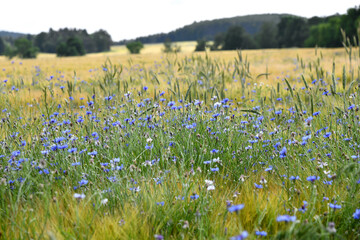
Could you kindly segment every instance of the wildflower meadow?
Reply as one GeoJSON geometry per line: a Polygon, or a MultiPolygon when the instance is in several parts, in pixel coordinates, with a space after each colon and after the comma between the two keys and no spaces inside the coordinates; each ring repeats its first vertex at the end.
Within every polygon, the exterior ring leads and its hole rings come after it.
{"type": "Polygon", "coordinates": [[[311,59],[302,58],[300,49],[297,55],[285,57],[291,68],[275,74],[271,66],[277,61],[269,60],[262,73],[256,74],[257,63],[250,62],[244,52],[232,52],[233,57],[223,58],[221,54],[179,54],[157,55],[144,65],[144,54],[122,62],[109,59],[95,63],[92,56],[75,58],[66,70],[61,65],[70,59],[45,60],[40,64],[35,60],[1,60],[0,73],[0,210],[0,239],[360,239],[360,189],[359,48],[347,41],[344,48],[323,57],[322,49],[311,49],[311,59]],[[93,61],[87,71],[78,71],[76,61],[93,61]],[[340,66],[336,61],[339,57],[343,61],[340,66]]]}

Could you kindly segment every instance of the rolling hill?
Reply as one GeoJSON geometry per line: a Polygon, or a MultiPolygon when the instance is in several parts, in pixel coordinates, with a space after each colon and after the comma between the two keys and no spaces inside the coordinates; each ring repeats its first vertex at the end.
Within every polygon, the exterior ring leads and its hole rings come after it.
{"type": "MultiPolygon", "coordinates": [[[[196,22],[191,24],[175,30],[168,33],[161,33],[147,36],[139,37],[133,40],[141,41],[143,43],[159,43],[163,42],[167,39],[170,39],[172,41],[192,41],[200,39],[213,40],[215,35],[219,33],[225,32],[230,26],[237,25],[241,25],[245,30],[247,32],[252,35],[258,32],[263,23],[270,22],[276,24],[280,22],[281,17],[286,16],[291,16],[288,14],[258,14],[256,15],[250,15],[219,19],[196,22]]],[[[123,40],[117,43],[122,44],[132,40],[123,40]]]]}

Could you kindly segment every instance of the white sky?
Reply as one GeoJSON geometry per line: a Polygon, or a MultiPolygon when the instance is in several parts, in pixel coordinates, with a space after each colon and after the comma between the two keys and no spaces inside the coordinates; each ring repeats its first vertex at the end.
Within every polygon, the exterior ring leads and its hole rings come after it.
{"type": "Polygon", "coordinates": [[[218,19],[251,14],[274,13],[288,13],[306,17],[331,15],[337,13],[344,14],[348,8],[354,7],[360,4],[358,0],[344,0],[340,1],[332,0],[242,0],[124,0],[104,0],[98,1],[90,0],[1,0],[0,7],[0,30],[34,34],[38,34],[43,31],[47,32],[51,27],[55,30],[65,27],[87,29],[89,34],[102,28],[109,33],[114,41],[133,38],[152,34],[171,31],[196,21],[218,19]]]}

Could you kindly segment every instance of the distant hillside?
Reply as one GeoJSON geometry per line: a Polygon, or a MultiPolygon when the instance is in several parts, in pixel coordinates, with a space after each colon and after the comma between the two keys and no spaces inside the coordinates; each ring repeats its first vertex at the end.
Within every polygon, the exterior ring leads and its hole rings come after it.
{"type": "MultiPolygon", "coordinates": [[[[253,15],[241,16],[229,18],[218,19],[205,21],[195,22],[194,23],[175,30],[168,33],[163,33],[146,36],[135,39],[144,43],[159,43],[163,42],[167,39],[170,39],[172,41],[191,41],[201,39],[209,40],[213,40],[215,35],[219,33],[226,32],[229,27],[235,25],[241,25],[249,34],[253,35],[258,32],[260,28],[264,22],[270,22],[276,24],[280,22],[281,17],[286,16],[291,16],[288,14],[260,14],[258,15],[253,15]]],[[[124,40],[119,42],[119,44],[123,44],[130,40],[124,40]]]]}
{"type": "Polygon", "coordinates": [[[28,35],[26,34],[14,32],[2,31],[0,31],[0,37],[9,38],[13,38],[13,39],[21,37],[28,35]]]}

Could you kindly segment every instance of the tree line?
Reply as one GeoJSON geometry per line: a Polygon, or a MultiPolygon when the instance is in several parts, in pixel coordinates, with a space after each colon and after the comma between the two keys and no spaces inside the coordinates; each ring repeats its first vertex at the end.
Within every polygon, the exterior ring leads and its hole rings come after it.
{"type": "Polygon", "coordinates": [[[279,23],[267,22],[263,23],[260,29],[256,34],[252,35],[246,32],[242,26],[232,26],[225,32],[217,34],[213,40],[213,44],[209,44],[205,39],[198,40],[196,51],[203,51],[207,47],[213,50],[251,49],[303,47],[341,47],[343,38],[341,30],[354,41],[355,44],[358,43],[360,32],[360,7],[349,8],[346,14],[342,15],[337,15],[326,17],[313,17],[309,19],[293,16],[283,16],[279,23]]]}
{"type": "Polygon", "coordinates": [[[104,30],[100,30],[88,35],[87,30],[63,28],[56,31],[50,28],[49,32],[45,32],[35,35],[28,35],[25,37],[14,39],[9,38],[5,39],[0,38],[0,55],[5,55],[11,58],[17,55],[22,58],[35,58],[38,52],[51,53],[55,53],[59,56],[81,56],[90,53],[109,51],[112,44],[111,36],[104,30]]]}

